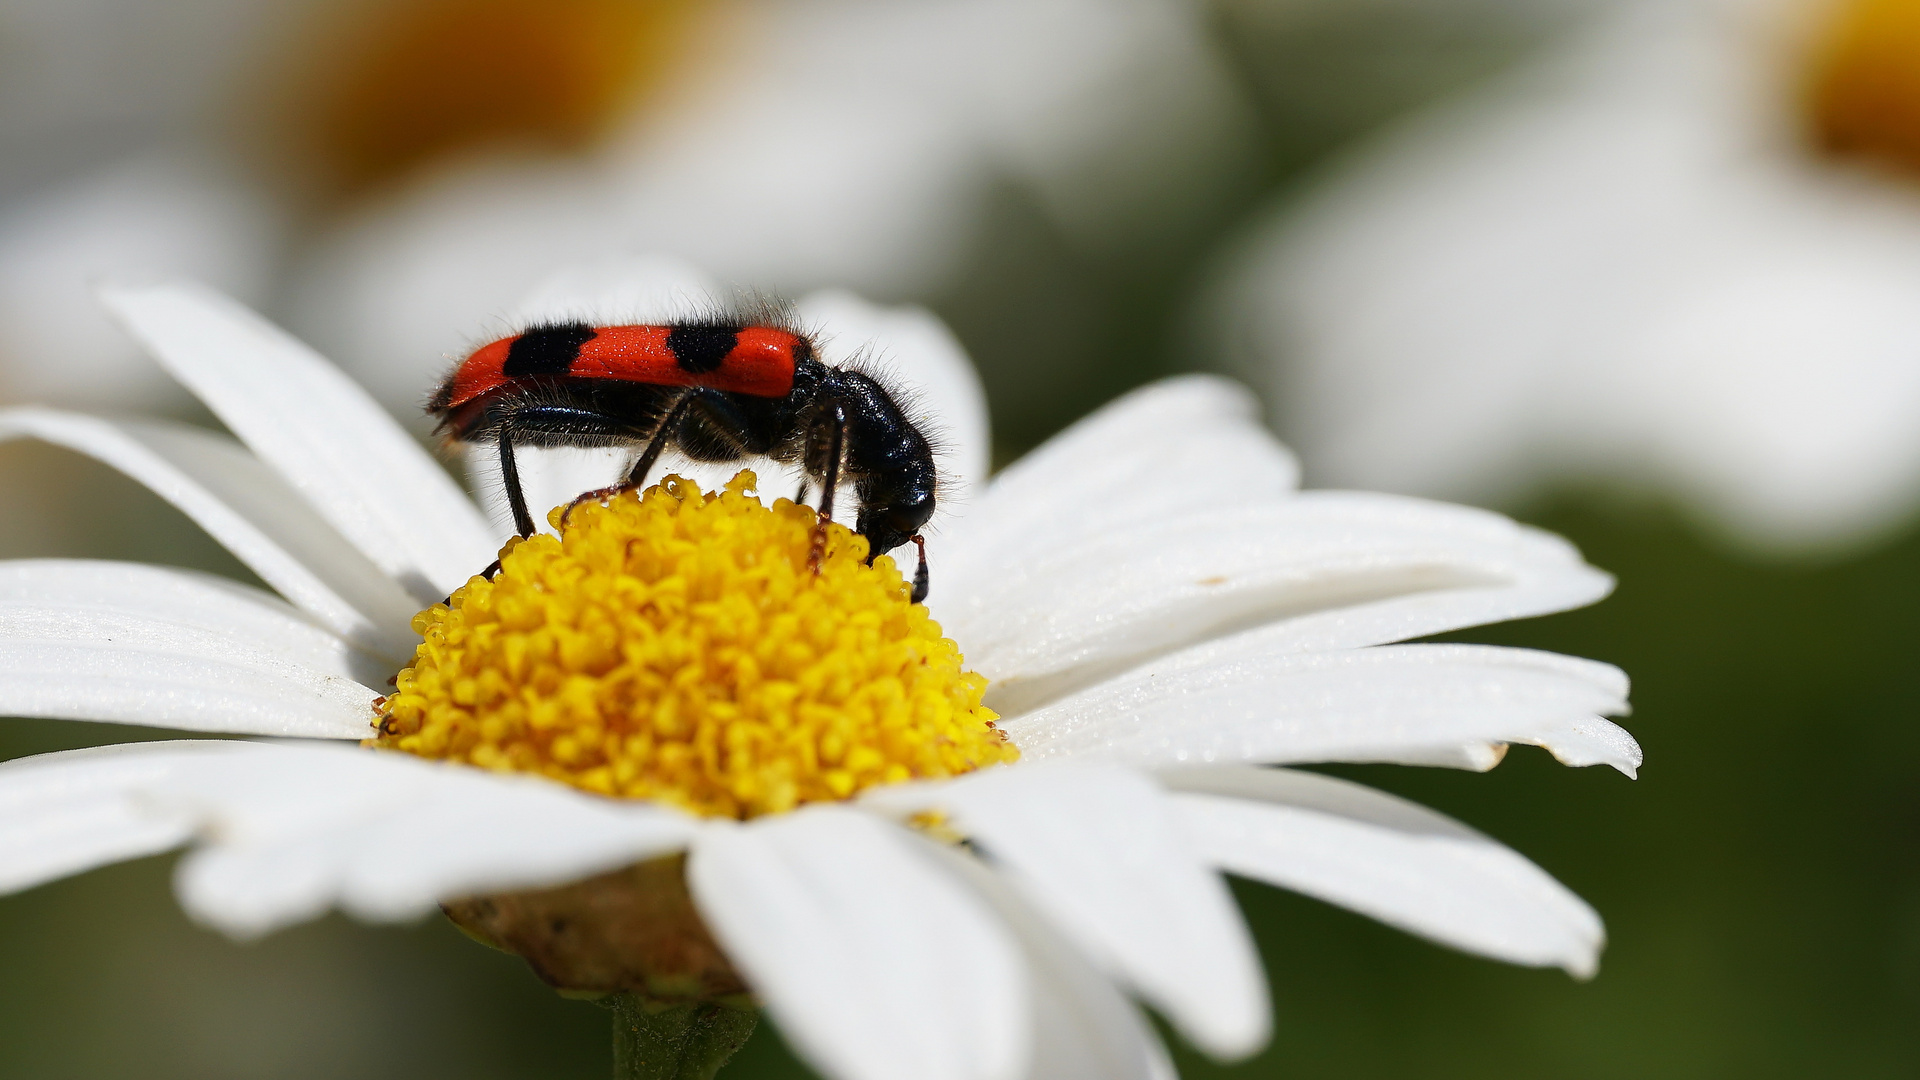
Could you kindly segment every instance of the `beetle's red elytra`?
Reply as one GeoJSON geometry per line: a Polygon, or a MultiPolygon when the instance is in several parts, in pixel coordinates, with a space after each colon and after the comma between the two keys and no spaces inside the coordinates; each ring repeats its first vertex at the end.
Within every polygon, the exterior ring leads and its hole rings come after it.
{"type": "Polygon", "coordinates": [[[570,325],[535,329],[486,344],[470,354],[453,374],[435,408],[453,409],[529,375],[621,380],[662,386],[699,387],[763,398],[785,397],[793,388],[796,365],[812,357],[812,346],[805,337],[787,329],[767,326],[715,327],[681,325],[640,325],[592,326],[570,325]]]}

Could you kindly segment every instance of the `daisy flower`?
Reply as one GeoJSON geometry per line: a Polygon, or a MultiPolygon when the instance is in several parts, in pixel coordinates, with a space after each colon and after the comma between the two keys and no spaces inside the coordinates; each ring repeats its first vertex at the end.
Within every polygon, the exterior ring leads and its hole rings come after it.
{"type": "Polygon", "coordinates": [[[1561,540],[1487,512],[1393,496],[1295,490],[1295,461],[1257,425],[1247,393],[1213,377],[1171,379],[1116,401],[987,481],[985,414],[963,353],[930,316],[828,295],[801,304],[836,362],[865,341],[945,428],[958,505],[931,539],[933,608],[912,605],[891,558],[865,565],[863,541],[840,529],[817,579],[805,570],[811,511],[751,497],[748,474],[713,492],[681,479],[580,509],[563,531],[511,543],[493,580],[472,576],[497,554],[501,532],[371,398],[321,357],[237,304],[200,286],[110,289],[116,316],[238,436],[153,421],[115,421],[39,408],[0,412],[0,433],[52,440],[120,468],[192,516],[279,594],[159,565],[55,560],[0,563],[0,711],[253,737],[144,742],[30,757],[0,765],[0,886],[13,891],[102,864],[185,846],[175,888],[195,919],[243,938],[338,909],[366,920],[413,920],[438,908],[567,991],[612,994],[623,1075],[640,1076],[663,1054],[705,1069],[725,1059],[762,1005],[804,1060],[833,1080],[1167,1077],[1171,1069],[1142,1003],[1211,1055],[1232,1059],[1264,1044],[1270,1011],[1259,964],[1221,871],[1305,892],[1458,949],[1590,976],[1604,935],[1591,908],[1521,856],[1459,823],[1387,794],[1282,764],[1385,761],[1486,770],[1515,742],[1633,775],[1640,749],[1604,716],[1625,711],[1625,677],[1608,665],[1527,650],[1399,640],[1592,603],[1612,584],[1561,540]]]}
{"type": "Polygon", "coordinates": [[[1481,502],[1503,502],[1565,477],[1652,485],[1677,495],[1721,531],[1762,548],[1789,550],[1852,543],[1905,521],[1920,496],[1920,250],[1920,22],[1904,0],[1689,0],[1616,7],[1532,65],[1468,97],[1407,120],[1336,168],[1309,196],[1282,209],[1248,239],[1218,300],[1235,365],[1271,387],[1286,429],[1326,481],[1481,502]]]}

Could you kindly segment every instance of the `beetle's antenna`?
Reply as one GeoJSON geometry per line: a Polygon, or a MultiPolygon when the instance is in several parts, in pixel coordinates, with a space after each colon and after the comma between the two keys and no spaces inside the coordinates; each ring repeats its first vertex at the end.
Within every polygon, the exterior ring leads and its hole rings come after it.
{"type": "Polygon", "coordinates": [[[917,533],[908,538],[918,548],[918,559],[913,581],[910,603],[923,603],[929,592],[929,572],[924,537],[917,533]]]}

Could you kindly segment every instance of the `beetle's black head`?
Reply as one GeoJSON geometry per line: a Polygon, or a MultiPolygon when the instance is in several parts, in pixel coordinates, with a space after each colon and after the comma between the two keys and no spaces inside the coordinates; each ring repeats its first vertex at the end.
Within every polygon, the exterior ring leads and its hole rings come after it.
{"type": "Polygon", "coordinates": [[[856,530],[868,539],[870,547],[869,562],[875,556],[886,553],[905,543],[922,528],[932,516],[935,504],[934,494],[930,485],[899,493],[899,497],[882,503],[867,505],[860,510],[856,530]]]}

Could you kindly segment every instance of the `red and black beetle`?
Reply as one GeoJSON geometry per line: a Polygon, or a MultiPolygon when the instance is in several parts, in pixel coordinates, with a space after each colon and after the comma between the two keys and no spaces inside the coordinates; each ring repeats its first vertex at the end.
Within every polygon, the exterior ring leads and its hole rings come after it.
{"type": "MultiPolygon", "coordinates": [[[[480,346],[456,366],[426,407],[440,421],[438,432],[460,442],[497,443],[505,490],[519,535],[532,535],[535,527],[520,484],[514,454],[516,446],[645,446],[622,485],[584,498],[639,486],[669,445],[697,461],[728,462],[755,455],[798,466],[820,484],[822,521],[830,518],[834,493],[843,476],[854,486],[859,507],[856,530],[870,542],[870,559],[918,536],[935,509],[937,475],[931,443],[885,386],[867,373],[822,364],[810,337],[787,326],[718,319],[657,325],[595,326],[579,323],[545,325],[480,346]]],[[[922,544],[913,589],[915,603],[927,594],[927,572],[922,544]]]]}

